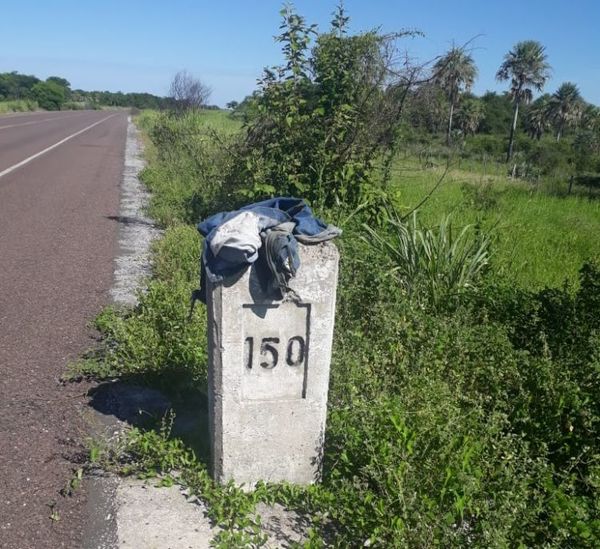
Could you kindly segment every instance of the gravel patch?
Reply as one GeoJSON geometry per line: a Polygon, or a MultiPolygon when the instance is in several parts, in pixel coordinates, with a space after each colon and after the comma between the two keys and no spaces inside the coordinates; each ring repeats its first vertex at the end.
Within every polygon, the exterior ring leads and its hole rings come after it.
{"type": "Polygon", "coordinates": [[[121,193],[120,213],[117,220],[120,222],[119,243],[120,252],[115,261],[114,283],[109,294],[115,303],[127,306],[133,306],[137,304],[137,294],[144,279],[150,275],[151,269],[149,257],[151,243],[161,235],[162,231],[157,228],[154,223],[144,212],[149,200],[149,192],[137,177],[145,164],[143,157],[143,145],[137,129],[129,116],[128,123],[125,159],[121,193]]]}

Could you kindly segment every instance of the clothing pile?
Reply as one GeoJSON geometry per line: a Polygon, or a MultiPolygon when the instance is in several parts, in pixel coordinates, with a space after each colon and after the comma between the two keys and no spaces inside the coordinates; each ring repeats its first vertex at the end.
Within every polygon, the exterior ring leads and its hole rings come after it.
{"type": "Polygon", "coordinates": [[[338,237],[342,233],[338,228],[327,224],[314,216],[310,208],[303,200],[290,197],[279,197],[245,206],[236,211],[218,213],[199,223],[197,227],[199,231],[205,238],[201,264],[201,285],[198,298],[206,303],[205,276],[213,283],[221,281],[225,277],[237,274],[254,262],[261,261],[267,265],[269,276],[264,289],[269,294],[282,296],[289,292],[289,282],[295,275],[300,265],[297,243],[312,244],[323,242],[338,237]]]}

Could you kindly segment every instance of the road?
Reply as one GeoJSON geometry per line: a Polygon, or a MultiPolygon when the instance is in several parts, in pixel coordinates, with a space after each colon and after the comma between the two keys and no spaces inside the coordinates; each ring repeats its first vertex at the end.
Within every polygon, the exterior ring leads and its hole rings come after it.
{"type": "Polygon", "coordinates": [[[68,363],[94,344],[88,323],[109,300],[108,291],[112,282],[113,258],[117,250],[119,192],[126,135],[127,117],[124,112],[83,111],[59,113],[37,113],[0,117],[0,548],[12,549],[81,547],[84,522],[85,489],[76,491],[70,498],[58,495],[85,454],[81,442],[85,439],[86,387],[79,384],[61,384],[59,380],[68,363]]]}

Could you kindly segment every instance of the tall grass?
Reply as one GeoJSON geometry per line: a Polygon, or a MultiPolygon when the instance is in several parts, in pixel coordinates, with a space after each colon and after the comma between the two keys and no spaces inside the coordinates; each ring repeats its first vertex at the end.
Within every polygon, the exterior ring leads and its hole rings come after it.
{"type": "MultiPolygon", "coordinates": [[[[240,130],[242,124],[239,120],[232,118],[228,112],[221,110],[212,109],[196,112],[189,112],[179,116],[170,116],[174,124],[185,127],[187,131],[212,129],[229,133],[234,133],[240,130]]],[[[153,127],[160,118],[166,115],[154,110],[143,110],[136,119],[136,122],[142,129],[147,130],[153,127]]]]}
{"type": "Polygon", "coordinates": [[[0,114],[4,113],[15,112],[23,112],[34,111],[38,109],[38,104],[36,101],[28,100],[11,100],[9,101],[0,101],[0,114]]]}

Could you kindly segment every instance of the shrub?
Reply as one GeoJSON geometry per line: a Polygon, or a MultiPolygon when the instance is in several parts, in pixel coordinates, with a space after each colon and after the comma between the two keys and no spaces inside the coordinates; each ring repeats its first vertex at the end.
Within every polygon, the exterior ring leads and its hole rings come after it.
{"type": "Polygon", "coordinates": [[[501,161],[506,149],[506,139],[504,136],[496,135],[491,135],[479,134],[481,135],[470,136],[465,139],[465,151],[469,156],[473,156],[479,159],[485,159],[490,158],[501,161]]]}
{"type": "Polygon", "coordinates": [[[574,160],[572,147],[567,141],[563,140],[559,142],[552,140],[548,140],[536,141],[523,139],[523,143],[528,143],[530,147],[518,147],[522,150],[526,162],[533,165],[539,169],[542,175],[567,174],[572,171],[572,165],[574,160]]]}
{"type": "Polygon", "coordinates": [[[395,151],[404,101],[410,85],[410,72],[393,66],[394,42],[401,34],[385,35],[375,31],[352,35],[347,34],[347,19],[341,6],[336,13],[329,32],[319,34],[288,6],[282,12],[282,32],[276,39],[281,43],[285,60],[284,65],[266,70],[254,99],[257,115],[248,122],[245,144],[235,174],[249,183],[247,198],[252,200],[274,195],[300,195],[317,207],[346,206],[353,207],[360,203],[366,189],[374,184],[373,164],[386,153],[395,151]],[[311,51],[308,46],[315,35],[315,46],[311,51]]]}

